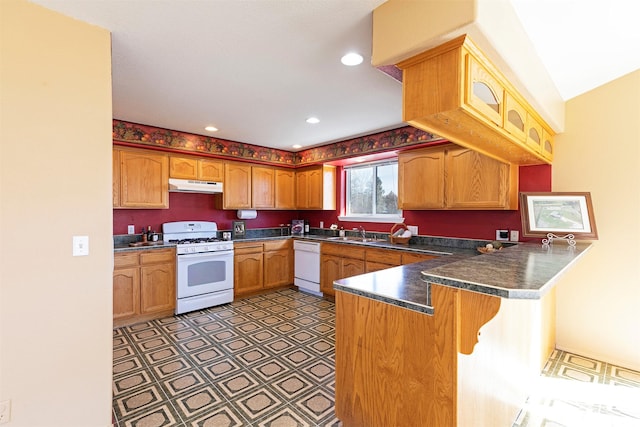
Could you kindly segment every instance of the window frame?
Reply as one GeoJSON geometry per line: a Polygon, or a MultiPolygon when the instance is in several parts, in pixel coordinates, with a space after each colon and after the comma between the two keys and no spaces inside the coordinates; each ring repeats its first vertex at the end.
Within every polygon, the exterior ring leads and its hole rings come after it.
{"type": "Polygon", "coordinates": [[[364,162],[346,166],[343,167],[344,171],[344,182],[342,188],[344,196],[344,204],[343,215],[338,216],[339,221],[362,222],[389,223],[401,223],[405,221],[400,208],[398,214],[349,214],[349,202],[350,170],[357,169],[375,167],[377,177],[377,168],[380,166],[395,164],[397,167],[398,161],[397,157],[393,159],[387,159],[368,162],[364,162]]]}

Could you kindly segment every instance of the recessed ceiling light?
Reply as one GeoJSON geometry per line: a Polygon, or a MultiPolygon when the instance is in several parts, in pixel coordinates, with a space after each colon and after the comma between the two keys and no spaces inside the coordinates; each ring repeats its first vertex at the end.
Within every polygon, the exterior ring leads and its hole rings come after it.
{"type": "Polygon", "coordinates": [[[345,55],[341,58],[341,62],[345,65],[349,66],[353,66],[361,64],[363,61],[363,57],[359,54],[354,52],[350,52],[345,55]]]}
{"type": "Polygon", "coordinates": [[[310,117],[306,119],[306,122],[312,124],[316,124],[320,122],[320,120],[316,117],[310,117]]]}
{"type": "Polygon", "coordinates": [[[216,127],[212,126],[206,126],[205,129],[207,131],[214,132],[219,130],[216,127]]]}
{"type": "Polygon", "coordinates": [[[297,149],[301,148],[303,147],[299,144],[296,144],[292,146],[292,148],[297,149]]]}

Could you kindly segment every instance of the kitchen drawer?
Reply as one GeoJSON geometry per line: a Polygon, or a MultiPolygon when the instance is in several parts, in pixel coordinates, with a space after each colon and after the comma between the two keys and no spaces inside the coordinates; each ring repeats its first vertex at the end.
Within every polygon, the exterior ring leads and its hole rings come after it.
{"type": "Polygon", "coordinates": [[[321,249],[321,253],[329,255],[335,255],[347,258],[358,259],[365,260],[365,248],[359,247],[357,245],[347,244],[341,244],[323,243],[321,249]]]}
{"type": "Polygon", "coordinates": [[[234,242],[234,251],[236,255],[248,254],[255,253],[262,253],[263,249],[263,242],[234,242]]]}
{"type": "Polygon", "coordinates": [[[114,256],[114,269],[130,267],[139,265],[139,252],[132,252],[116,253],[114,256]]]}
{"type": "Polygon", "coordinates": [[[417,262],[424,261],[436,258],[438,256],[419,253],[403,253],[402,256],[402,264],[409,264],[417,262]]]}
{"type": "Polygon", "coordinates": [[[175,251],[172,249],[163,249],[161,250],[151,250],[143,251],[140,255],[140,264],[165,263],[175,263],[175,251]]]}
{"type": "Polygon", "coordinates": [[[367,263],[372,262],[382,263],[392,265],[400,265],[401,263],[402,253],[398,251],[393,250],[379,249],[369,249],[369,247],[366,251],[366,259],[367,263]]]}
{"type": "Polygon", "coordinates": [[[264,244],[264,251],[271,251],[287,249],[291,249],[292,247],[292,240],[288,239],[287,240],[283,240],[265,241],[264,244]]]}

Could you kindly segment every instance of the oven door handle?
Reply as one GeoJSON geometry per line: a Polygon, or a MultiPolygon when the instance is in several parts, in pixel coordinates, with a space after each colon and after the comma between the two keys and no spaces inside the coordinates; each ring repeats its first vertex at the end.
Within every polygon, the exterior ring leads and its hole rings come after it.
{"type": "Polygon", "coordinates": [[[224,250],[226,251],[202,252],[204,253],[181,254],[177,255],[178,260],[184,259],[182,260],[202,258],[209,257],[207,258],[217,257],[221,257],[231,255],[233,255],[233,250],[224,250]]]}

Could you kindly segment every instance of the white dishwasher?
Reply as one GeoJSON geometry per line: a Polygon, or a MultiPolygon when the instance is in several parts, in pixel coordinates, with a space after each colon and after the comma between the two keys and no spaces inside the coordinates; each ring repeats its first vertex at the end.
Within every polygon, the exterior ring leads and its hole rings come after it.
{"type": "Polygon", "coordinates": [[[322,296],[322,292],[320,292],[320,243],[314,242],[294,240],[294,283],[301,291],[313,294],[313,295],[322,296]]]}

